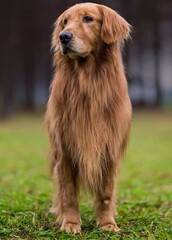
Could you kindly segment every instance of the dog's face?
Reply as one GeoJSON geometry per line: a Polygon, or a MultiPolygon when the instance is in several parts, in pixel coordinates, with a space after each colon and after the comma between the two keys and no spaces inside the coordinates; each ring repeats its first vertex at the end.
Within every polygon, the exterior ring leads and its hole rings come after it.
{"type": "Polygon", "coordinates": [[[82,57],[86,57],[92,52],[97,50],[97,48],[103,43],[110,44],[123,38],[127,38],[129,34],[129,24],[120,16],[116,12],[109,8],[102,5],[95,4],[91,3],[86,3],[82,4],[78,4],[65,11],[57,20],[54,31],[52,44],[55,49],[60,49],[61,53],[70,57],[71,58],[82,57]]]}

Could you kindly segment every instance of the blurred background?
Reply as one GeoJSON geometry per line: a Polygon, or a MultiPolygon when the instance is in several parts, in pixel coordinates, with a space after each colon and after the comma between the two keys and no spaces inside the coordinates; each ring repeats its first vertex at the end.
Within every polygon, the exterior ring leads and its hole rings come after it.
{"type": "MultiPolygon", "coordinates": [[[[0,102],[0,114],[1,118],[8,117],[17,112],[22,111],[34,112],[40,110],[44,110],[47,102],[49,85],[52,78],[52,54],[50,50],[51,35],[53,30],[53,24],[57,17],[67,8],[74,4],[86,1],[68,0],[61,1],[57,0],[1,0],[0,3],[0,102]]],[[[112,0],[96,1],[93,2],[106,5],[118,11],[133,27],[132,40],[127,43],[124,50],[124,60],[127,71],[127,77],[129,85],[129,90],[132,102],[134,106],[154,109],[155,108],[163,108],[172,105],[172,8],[172,0],[154,0],[150,1],[146,0],[112,0]]]]}

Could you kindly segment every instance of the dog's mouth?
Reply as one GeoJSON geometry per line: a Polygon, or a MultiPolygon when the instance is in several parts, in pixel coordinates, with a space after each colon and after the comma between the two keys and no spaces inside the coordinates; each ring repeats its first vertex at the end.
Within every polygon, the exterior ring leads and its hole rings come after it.
{"type": "Polygon", "coordinates": [[[77,54],[77,51],[75,50],[70,46],[62,45],[62,54],[64,55],[68,55],[70,53],[77,54]]]}
{"type": "Polygon", "coordinates": [[[81,57],[84,58],[88,56],[89,54],[89,52],[80,52],[76,50],[73,46],[68,44],[69,45],[66,45],[62,44],[61,47],[61,52],[62,54],[67,56],[71,58],[81,57]]]}

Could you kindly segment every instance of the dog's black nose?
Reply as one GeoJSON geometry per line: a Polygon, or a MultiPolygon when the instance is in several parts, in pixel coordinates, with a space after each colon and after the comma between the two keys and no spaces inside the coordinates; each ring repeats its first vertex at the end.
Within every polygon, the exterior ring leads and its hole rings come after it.
{"type": "Polygon", "coordinates": [[[61,34],[60,32],[59,38],[62,44],[65,44],[69,43],[73,36],[74,35],[70,32],[62,32],[61,34]]]}

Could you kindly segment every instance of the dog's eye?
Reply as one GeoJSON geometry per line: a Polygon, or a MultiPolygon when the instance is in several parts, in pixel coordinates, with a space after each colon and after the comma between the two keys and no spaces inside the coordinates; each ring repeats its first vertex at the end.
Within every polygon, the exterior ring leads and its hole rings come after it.
{"type": "Polygon", "coordinates": [[[64,25],[66,25],[68,21],[67,19],[64,19],[64,25]]]}
{"type": "Polygon", "coordinates": [[[88,23],[93,21],[93,18],[90,16],[84,16],[83,18],[83,22],[88,23]]]}

